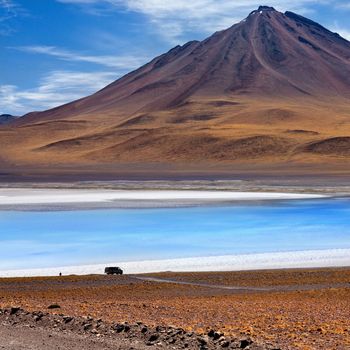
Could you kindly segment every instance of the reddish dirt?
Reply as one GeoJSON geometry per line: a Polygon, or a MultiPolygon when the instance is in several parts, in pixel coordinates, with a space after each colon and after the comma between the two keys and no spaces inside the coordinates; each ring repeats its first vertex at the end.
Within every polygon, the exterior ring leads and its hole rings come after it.
{"type": "Polygon", "coordinates": [[[159,278],[170,278],[212,284],[228,285],[275,286],[293,286],[294,290],[288,291],[279,290],[266,292],[250,291],[235,291],[199,286],[139,281],[129,276],[117,277],[93,276],[75,276],[59,278],[0,279],[0,307],[17,305],[29,310],[47,310],[48,305],[57,303],[61,306],[60,313],[76,316],[90,315],[111,322],[133,322],[141,321],[149,326],[172,325],[201,333],[214,328],[228,336],[239,337],[248,335],[259,341],[277,344],[284,349],[346,349],[350,348],[350,333],[348,316],[350,311],[350,287],[346,287],[350,274],[350,269],[322,269],[313,270],[256,271],[252,272],[172,274],[155,275],[159,278]],[[318,288],[304,290],[305,285],[318,285],[318,288]]]}

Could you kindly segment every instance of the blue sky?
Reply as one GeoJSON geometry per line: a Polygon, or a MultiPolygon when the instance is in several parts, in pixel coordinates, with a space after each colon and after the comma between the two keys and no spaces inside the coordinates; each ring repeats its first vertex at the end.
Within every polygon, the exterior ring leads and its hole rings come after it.
{"type": "Polygon", "coordinates": [[[226,28],[242,19],[261,4],[270,5],[281,11],[290,10],[306,16],[316,21],[350,39],[350,0],[299,0],[289,1],[271,0],[265,3],[254,0],[56,0],[0,0],[0,113],[9,113],[20,115],[31,111],[47,109],[92,93],[123,75],[176,45],[195,39],[202,39],[217,30],[226,28]]]}

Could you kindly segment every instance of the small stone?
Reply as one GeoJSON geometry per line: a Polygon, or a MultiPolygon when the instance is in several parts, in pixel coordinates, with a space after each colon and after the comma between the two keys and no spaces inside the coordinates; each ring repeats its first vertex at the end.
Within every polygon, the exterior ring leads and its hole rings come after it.
{"type": "Polygon", "coordinates": [[[247,348],[248,346],[252,344],[252,341],[249,339],[244,339],[242,340],[241,340],[239,345],[241,349],[247,348]]]}
{"type": "Polygon", "coordinates": [[[41,320],[42,319],[42,315],[35,315],[33,318],[35,322],[36,320],[36,322],[41,320]]]}
{"type": "Polygon", "coordinates": [[[200,337],[199,336],[198,341],[200,344],[201,345],[207,345],[208,341],[208,340],[207,338],[203,336],[204,337],[200,337]]]}
{"type": "Polygon", "coordinates": [[[215,331],[214,330],[210,330],[208,333],[209,338],[210,337],[214,337],[215,331]]]}
{"type": "Polygon", "coordinates": [[[18,313],[21,309],[18,307],[11,307],[10,311],[10,315],[13,315],[18,313]]]}
{"type": "Polygon", "coordinates": [[[73,319],[73,317],[68,316],[64,316],[63,319],[64,323],[68,323],[72,321],[73,319]]]}
{"type": "Polygon", "coordinates": [[[226,348],[229,347],[230,343],[230,342],[226,340],[220,343],[220,344],[222,348],[226,348]]]}
{"type": "Polygon", "coordinates": [[[84,331],[86,331],[90,329],[91,327],[92,329],[92,324],[88,323],[83,326],[84,331]]]}
{"type": "Polygon", "coordinates": [[[156,328],[156,332],[161,333],[159,332],[164,332],[165,331],[164,327],[158,326],[156,328]]]}
{"type": "Polygon", "coordinates": [[[149,338],[149,342],[153,342],[157,340],[159,337],[160,336],[156,333],[152,334],[149,338]]]}
{"type": "Polygon", "coordinates": [[[214,332],[213,336],[212,336],[214,341],[219,339],[224,335],[218,332],[214,332]]]}
{"type": "Polygon", "coordinates": [[[119,324],[114,327],[114,328],[117,333],[119,333],[123,331],[125,326],[123,324],[119,324]]]}

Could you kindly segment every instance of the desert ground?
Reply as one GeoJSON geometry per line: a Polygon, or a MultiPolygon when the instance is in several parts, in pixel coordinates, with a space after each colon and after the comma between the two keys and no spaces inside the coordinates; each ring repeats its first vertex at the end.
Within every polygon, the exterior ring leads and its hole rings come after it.
{"type": "MultiPolygon", "coordinates": [[[[240,272],[164,273],[140,275],[107,276],[99,275],[25,278],[0,278],[0,308],[13,307],[20,307],[31,312],[36,311],[79,318],[98,320],[111,324],[147,325],[149,327],[165,327],[182,328],[186,332],[205,335],[211,330],[221,333],[230,339],[252,339],[255,345],[266,344],[261,348],[302,349],[348,349],[350,345],[349,313],[350,309],[350,268],[325,268],[317,269],[264,270],[240,272]],[[57,304],[60,308],[48,309],[52,304],[57,304]]],[[[0,333],[5,337],[13,323],[17,333],[21,331],[23,321],[14,322],[6,323],[3,313],[0,317],[0,333]]],[[[64,333],[64,337],[84,338],[86,342],[95,341],[94,334],[74,333],[64,333]]],[[[37,332],[45,334],[45,326],[35,322],[26,332],[37,332]]],[[[66,331],[57,326],[52,339],[66,331]]],[[[15,349],[7,346],[0,344],[5,349],[15,349]]],[[[137,346],[145,345],[143,341],[137,346]]]]}

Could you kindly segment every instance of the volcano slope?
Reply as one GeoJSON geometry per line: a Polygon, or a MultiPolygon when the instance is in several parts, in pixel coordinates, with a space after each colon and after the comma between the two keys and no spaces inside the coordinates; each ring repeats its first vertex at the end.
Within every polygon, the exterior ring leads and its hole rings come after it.
{"type": "Polygon", "coordinates": [[[270,7],[262,6],[240,22],[225,30],[215,33],[203,41],[194,41],[176,47],[90,96],[47,111],[30,113],[0,130],[1,161],[5,164],[38,167],[67,166],[72,168],[87,167],[100,170],[123,165],[141,169],[148,164],[159,163],[159,170],[167,163],[179,168],[220,169],[220,167],[266,169],[281,169],[289,164],[302,171],[307,166],[312,170],[339,169],[350,174],[350,43],[335,33],[308,19],[291,12],[281,13],[270,7]]]}

